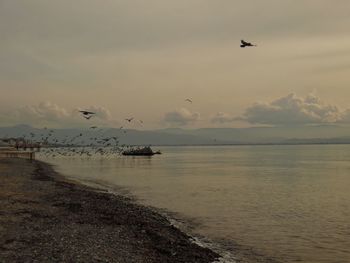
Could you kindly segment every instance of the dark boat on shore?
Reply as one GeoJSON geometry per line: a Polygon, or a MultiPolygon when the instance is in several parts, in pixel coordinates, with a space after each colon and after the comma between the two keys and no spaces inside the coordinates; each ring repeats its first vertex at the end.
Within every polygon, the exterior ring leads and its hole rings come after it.
{"type": "Polygon", "coordinates": [[[152,147],[147,146],[147,147],[132,149],[126,150],[122,152],[122,155],[129,156],[152,156],[156,154],[161,154],[161,152],[159,151],[154,152],[151,148],[152,147]]]}

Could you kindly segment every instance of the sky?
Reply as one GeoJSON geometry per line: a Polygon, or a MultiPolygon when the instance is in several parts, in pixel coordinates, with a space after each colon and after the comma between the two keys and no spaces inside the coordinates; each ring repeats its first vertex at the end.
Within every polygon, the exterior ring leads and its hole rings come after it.
{"type": "Polygon", "coordinates": [[[148,0],[62,0],[58,1],[36,0],[0,0],[0,126],[24,123],[35,126],[72,127],[94,124],[108,126],[128,125],[132,128],[143,129],[154,129],[170,127],[196,128],[205,127],[240,127],[266,125],[293,125],[332,124],[347,125],[350,120],[349,82],[350,68],[349,0],[307,0],[148,0]],[[88,122],[78,114],[79,109],[95,110],[97,115],[88,122]],[[240,48],[240,39],[258,44],[253,48],[240,48]],[[123,119],[134,116],[134,121],[129,124],[123,119]],[[194,103],[187,102],[189,97],[194,103]]]}

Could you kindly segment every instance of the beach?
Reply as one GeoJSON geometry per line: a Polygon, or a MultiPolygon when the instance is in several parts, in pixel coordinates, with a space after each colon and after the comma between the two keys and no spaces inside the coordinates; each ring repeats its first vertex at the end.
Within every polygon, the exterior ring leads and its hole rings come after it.
{"type": "Polygon", "coordinates": [[[138,204],[132,199],[116,193],[112,194],[71,181],[59,174],[49,165],[44,162],[14,159],[0,159],[0,237],[0,262],[7,262],[212,262],[218,259],[219,255],[207,248],[202,247],[192,242],[190,237],[176,228],[164,217],[150,208],[138,204]]]}

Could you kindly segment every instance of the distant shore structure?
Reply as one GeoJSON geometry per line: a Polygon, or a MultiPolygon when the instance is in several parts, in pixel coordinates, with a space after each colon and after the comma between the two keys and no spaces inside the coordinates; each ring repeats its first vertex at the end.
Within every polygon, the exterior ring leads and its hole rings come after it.
{"type": "Polygon", "coordinates": [[[0,140],[0,158],[23,158],[31,160],[34,160],[35,158],[35,152],[32,150],[28,151],[15,149],[17,148],[10,145],[12,144],[10,144],[0,140]]]}

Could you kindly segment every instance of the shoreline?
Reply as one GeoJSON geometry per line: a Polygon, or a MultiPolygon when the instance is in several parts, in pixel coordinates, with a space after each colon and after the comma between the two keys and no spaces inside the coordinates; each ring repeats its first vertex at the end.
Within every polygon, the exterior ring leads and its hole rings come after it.
{"type": "MultiPolygon", "coordinates": [[[[239,255],[240,257],[234,256],[232,251],[228,248],[224,248],[221,244],[197,233],[194,233],[193,229],[197,227],[200,222],[193,218],[184,217],[184,216],[178,213],[170,211],[165,208],[159,208],[149,205],[144,204],[127,188],[115,185],[112,187],[105,182],[96,180],[86,180],[65,176],[64,176],[67,180],[90,187],[95,191],[102,192],[106,192],[115,195],[120,195],[127,199],[140,205],[162,216],[173,226],[181,232],[188,236],[189,240],[201,247],[206,248],[218,254],[220,256],[212,263],[237,263],[260,262],[260,255],[259,256],[259,261],[256,256],[251,253],[248,255],[239,255]]],[[[238,254],[239,254],[239,251],[234,251],[238,254]]],[[[234,245],[230,247],[238,247],[234,245]]],[[[261,261],[262,263],[267,261],[261,261]]],[[[275,263],[279,262],[271,262],[275,263]]]]}
{"type": "Polygon", "coordinates": [[[220,255],[209,249],[198,245],[186,234],[174,226],[166,217],[146,206],[140,205],[130,198],[126,197],[115,192],[111,193],[70,180],[55,171],[50,164],[39,161],[31,161],[19,159],[0,159],[0,179],[3,183],[0,187],[0,235],[4,237],[0,241],[0,259],[6,262],[32,261],[43,262],[47,261],[64,262],[187,262],[213,262],[220,259],[220,255]]]}
{"type": "MultiPolygon", "coordinates": [[[[195,232],[194,229],[202,222],[198,222],[195,218],[190,218],[175,212],[173,212],[165,208],[160,208],[152,206],[148,204],[143,204],[128,188],[117,185],[112,185],[105,181],[87,179],[72,177],[58,173],[66,180],[70,181],[70,182],[89,187],[94,191],[106,192],[115,195],[121,196],[126,199],[150,210],[164,217],[169,223],[187,236],[194,243],[201,247],[207,248],[208,249],[219,255],[219,258],[213,261],[213,263],[251,263],[255,262],[268,263],[279,263],[284,262],[280,259],[274,258],[257,251],[255,248],[239,244],[232,240],[218,239],[214,240],[195,232]]],[[[54,168],[55,165],[48,163],[44,163],[54,168]]]]}

